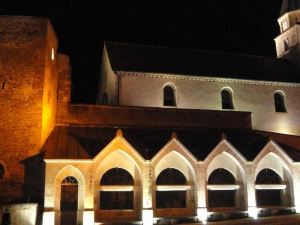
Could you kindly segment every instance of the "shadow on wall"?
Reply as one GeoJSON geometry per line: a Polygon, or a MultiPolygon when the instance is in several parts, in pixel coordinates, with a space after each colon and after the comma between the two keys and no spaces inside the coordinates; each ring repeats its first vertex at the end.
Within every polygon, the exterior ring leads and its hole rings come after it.
{"type": "Polygon", "coordinates": [[[20,162],[23,164],[24,168],[25,175],[24,178],[24,199],[26,202],[35,203],[43,203],[44,193],[45,168],[44,157],[44,153],[40,153],[38,154],[30,157],[20,162]]]}

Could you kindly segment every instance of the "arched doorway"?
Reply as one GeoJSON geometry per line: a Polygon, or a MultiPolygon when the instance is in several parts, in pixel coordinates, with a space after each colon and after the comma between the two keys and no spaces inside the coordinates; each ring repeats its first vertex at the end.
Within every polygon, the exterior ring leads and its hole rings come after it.
{"type": "Polygon", "coordinates": [[[61,217],[61,225],[75,225],[77,224],[77,220],[78,200],[78,182],[76,178],[72,176],[68,176],[63,179],[61,183],[61,199],[60,203],[61,217]]]}

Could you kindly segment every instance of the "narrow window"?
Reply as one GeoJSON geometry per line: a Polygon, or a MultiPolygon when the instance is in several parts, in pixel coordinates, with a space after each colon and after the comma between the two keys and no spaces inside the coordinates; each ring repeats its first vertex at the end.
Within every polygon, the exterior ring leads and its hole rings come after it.
{"type": "Polygon", "coordinates": [[[51,60],[54,61],[55,57],[55,53],[54,48],[51,48],[51,60]]]}
{"type": "Polygon", "coordinates": [[[274,97],[275,111],[278,112],[286,112],[285,100],[284,95],[284,94],[280,92],[276,92],[274,93],[274,97]]]}
{"type": "Polygon", "coordinates": [[[284,51],[287,51],[289,48],[289,44],[287,39],[285,39],[284,42],[284,51]]]}
{"type": "Polygon", "coordinates": [[[164,99],[163,105],[166,106],[176,106],[175,95],[175,91],[173,87],[169,85],[168,85],[164,87],[163,92],[164,97],[163,101],[164,99]]]}
{"type": "Polygon", "coordinates": [[[5,169],[4,171],[4,167],[1,163],[0,165],[0,179],[3,179],[4,177],[5,169]]]}
{"type": "Polygon", "coordinates": [[[232,94],[230,90],[226,89],[223,89],[221,92],[222,108],[223,109],[234,109],[232,98],[232,94]]]}

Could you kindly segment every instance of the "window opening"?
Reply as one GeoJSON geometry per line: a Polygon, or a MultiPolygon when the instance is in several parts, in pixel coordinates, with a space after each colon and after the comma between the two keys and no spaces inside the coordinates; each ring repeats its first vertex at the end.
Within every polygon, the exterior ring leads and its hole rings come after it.
{"type": "Polygon", "coordinates": [[[221,92],[222,108],[223,109],[234,109],[232,98],[232,94],[231,91],[227,90],[228,89],[223,89],[221,92]]]}
{"type": "Polygon", "coordinates": [[[282,93],[278,92],[277,92],[275,93],[274,94],[275,111],[277,112],[286,112],[285,99],[284,95],[282,93]]]}
{"type": "Polygon", "coordinates": [[[176,106],[175,96],[175,92],[174,88],[169,85],[168,85],[164,87],[163,92],[164,97],[163,101],[164,99],[163,105],[166,106],[176,106]]]}

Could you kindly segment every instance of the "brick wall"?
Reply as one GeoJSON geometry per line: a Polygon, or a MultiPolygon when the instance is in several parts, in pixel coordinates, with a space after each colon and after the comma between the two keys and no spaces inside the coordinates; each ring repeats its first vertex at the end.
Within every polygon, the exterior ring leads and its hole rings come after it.
{"type": "MultiPolygon", "coordinates": [[[[0,191],[0,201],[3,202],[15,201],[22,198],[23,192],[24,169],[19,162],[33,155],[37,154],[43,141],[42,136],[42,108],[45,103],[45,93],[49,96],[49,107],[53,107],[56,103],[54,100],[56,91],[55,86],[54,65],[49,66],[49,48],[53,46],[56,50],[56,38],[51,28],[47,19],[30,17],[13,16],[0,16],[0,118],[0,160],[5,166],[6,170],[5,175],[5,179],[1,180],[0,191]],[[43,80],[45,75],[47,80],[43,80]],[[48,83],[52,84],[48,88],[48,83]]],[[[52,118],[49,124],[53,126],[55,124],[52,118]]],[[[46,129],[48,133],[52,128],[50,126],[46,129]]]]}

